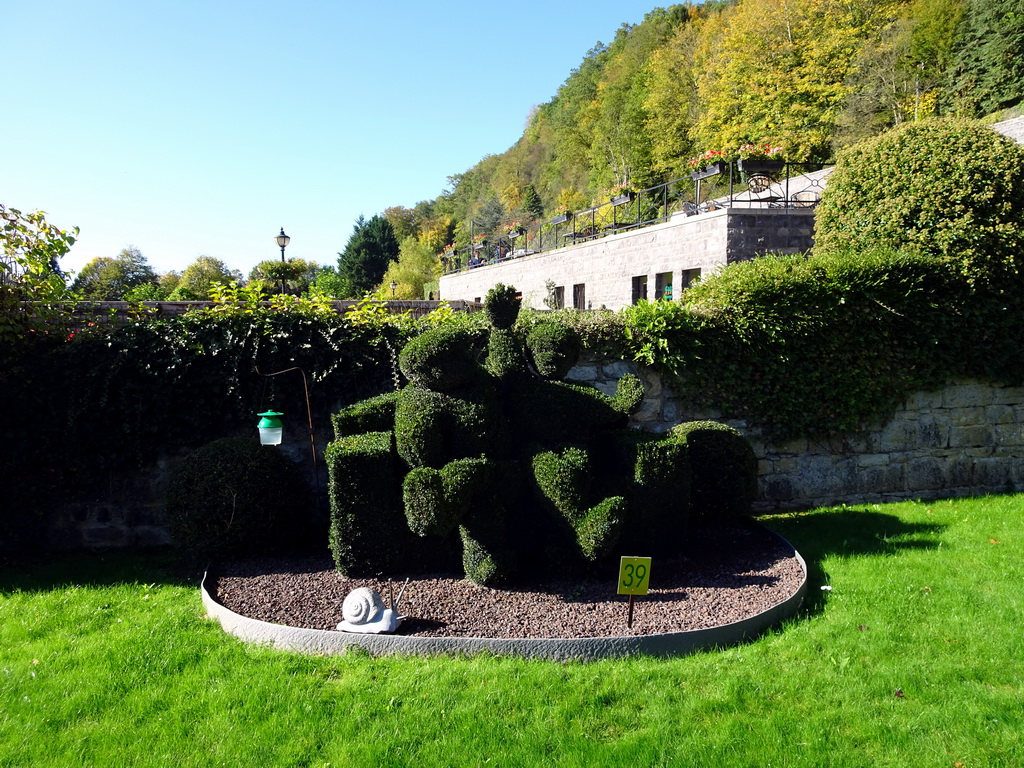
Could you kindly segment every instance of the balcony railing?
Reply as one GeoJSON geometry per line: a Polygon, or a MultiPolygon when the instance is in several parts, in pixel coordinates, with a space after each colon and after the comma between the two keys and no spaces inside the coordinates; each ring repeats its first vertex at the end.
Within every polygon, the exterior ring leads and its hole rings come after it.
{"type": "Polygon", "coordinates": [[[829,170],[818,164],[787,163],[769,167],[722,163],[720,170],[710,169],[630,194],[614,198],[605,203],[575,212],[561,214],[528,228],[498,233],[464,248],[442,254],[445,275],[572,245],[665,222],[677,216],[690,216],[725,208],[812,208],[817,205],[829,170]]]}

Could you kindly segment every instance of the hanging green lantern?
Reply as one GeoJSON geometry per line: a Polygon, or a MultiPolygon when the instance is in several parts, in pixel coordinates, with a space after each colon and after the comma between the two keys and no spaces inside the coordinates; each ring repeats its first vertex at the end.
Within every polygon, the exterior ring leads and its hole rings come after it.
{"type": "Polygon", "coordinates": [[[274,411],[269,411],[258,414],[261,418],[258,424],[261,445],[278,445],[282,442],[283,428],[283,423],[280,417],[284,414],[283,413],[274,411]]]}

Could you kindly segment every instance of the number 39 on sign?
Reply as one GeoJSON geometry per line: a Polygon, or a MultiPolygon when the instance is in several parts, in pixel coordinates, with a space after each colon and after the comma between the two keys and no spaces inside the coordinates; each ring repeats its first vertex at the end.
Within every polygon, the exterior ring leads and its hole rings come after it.
{"type": "Polygon", "coordinates": [[[652,557],[627,557],[621,557],[618,584],[618,594],[633,595],[647,595],[649,586],[650,572],[652,557]]]}

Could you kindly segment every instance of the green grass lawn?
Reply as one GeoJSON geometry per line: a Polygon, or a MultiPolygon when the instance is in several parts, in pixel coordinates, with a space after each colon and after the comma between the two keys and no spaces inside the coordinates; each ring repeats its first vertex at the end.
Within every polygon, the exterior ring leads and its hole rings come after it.
{"type": "Polygon", "coordinates": [[[824,510],[765,519],[803,553],[811,571],[809,599],[802,614],[751,644],[669,660],[639,658],[591,663],[560,663],[475,656],[430,658],[308,657],[243,645],[204,617],[196,584],[170,576],[161,557],[116,555],[61,558],[28,573],[0,572],[0,766],[451,766],[965,766],[1024,766],[1024,522],[1024,495],[824,510]]]}

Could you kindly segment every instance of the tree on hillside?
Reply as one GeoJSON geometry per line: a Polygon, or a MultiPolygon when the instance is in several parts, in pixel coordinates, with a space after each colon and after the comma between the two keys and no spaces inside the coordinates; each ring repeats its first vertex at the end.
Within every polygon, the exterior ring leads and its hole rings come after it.
{"type": "Polygon", "coordinates": [[[542,217],[544,213],[543,203],[536,189],[533,184],[528,184],[525,190],[521,204],[521,210],[528,218],[538,219],[542,217]]]}
{"type": "Polygon", "coordinates": [[[747,0],[732,7],[714,29],[715,35],[704,39],[698,66],[698,89],[702,111],[696,131],[702,149],[731,149],[748,142],[770,141],[784,146],[791,161],[824,160],[831,155],[831,142],[850,91],[855,58],[868,34],[894,19],[899,1],[855,0],[849,3],[834,3],[829,0],[747,0]]]}
{"type": "Polygon", "coordinates": [[[949,76],[950,87],[945,99],[956,111],[973,116],[986,114],[1019,103],[1024,97],[1024,8],[1019,0],[969,0],[966,12],[961,23],[957,43],[958,56],[949,76]]]}
{"type": "Polygon", "coordinates": [[[337,274],[350,285],[353,295],[347,298],[355,298],[374,289],[381,281],[390,263],[398,258],[399,244],[395,236],[393,227],[385,216],[376,214],[367,222],[362,215],[355,223],[352,234],[343,252],[339,253],[337,274]]]}
{"type": "Polygon", "coordinates": [[[907,121],[924,119],[938,113],[940,88],[953,60],[955,34],[964,12],[966,0],[914,0],[899,18],[877,30],[863,45],[854,64],[853,88],[840,122],[840,129],[835,139],[836,146],[846,146],[907,121]]]}
{"type": "Polygon", "coordinates": [[[204,301],[208,299],[211,286],[215,283],[227,284],[233,281],[242,282],[242,274],[236,270],[231,270],[219,259],[206,255],[201,255],[184,270],[177,285],[172,293],[168,298],[172,300],[197,300],[204,301]]]}
{"type": "Polygon", "coordinates": [[[139,249],[129,245],[115,257],[96,257],[82,268],[72,285],[72,290],[83,298],[98,301],[120,301],[133,289],[144,285],[157,283],[157,275],[139,249]]]}
{"type": "Polygon", "coordinates": [[[440,263],[435,249],[414,237],[408,237],[401,243],[399,259],[391,263],[383,277],[380,287],[385,296],[391,296],[389,285],[393,280],[396,284],[395,297],[402,299],[424,299],[424,284],[436,280],[440,272],[440,263]]]}

